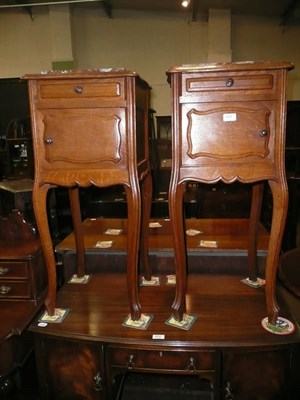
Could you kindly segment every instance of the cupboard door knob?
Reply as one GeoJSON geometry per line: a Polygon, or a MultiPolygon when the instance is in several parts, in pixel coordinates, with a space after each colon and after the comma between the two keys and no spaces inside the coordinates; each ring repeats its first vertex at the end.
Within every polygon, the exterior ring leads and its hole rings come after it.
{"type": "Polygon", "coordinates": [[[11,287],[2,285],[0,288],[0,293],[1,295],[5,295],[9,293],[11,291],[11,287]]]}
{"type": "Polygon", "coordinates": [[[4,266],[0,266],[0,275],[5,275],[9,272],[9,268],[8,268],[4,266]]]}
{"type": "Polygon", "coordinates": [[[227,79],[226,83],[226,87],[232,87],[234,84],[234,79],[230,78],[228,79],[227,79]]]}
{"type": "Polygon", "coordinates": [[[76,86],[74,89],[74,90],[76,94],[82,94],[83,92],[83,87],[81,86],[76,86]]]}
{"type": "Polygon", "coordinates": [[[134,355],[129,355],[129,358],[127,364],[127,368],[130,369],[134,369],[135,365],[133,361],[134,359],[134,355]]]}
{"type": "Polygon", "coordinates": [[[49,145],[53,143],[53,139],[50,137],[49,137],[44,140],[45,144],[49,145]]]}
{"type": "Polygon", "coordinates": [[[195,361],[195,360],[192,356],[189,360],[189,365],[188,363],[187,369],[188,371],[193,372],[196,370],[195,361]]]}
{"type": "Polygon", "coordinates": [[[97,391],[101,391],[102,389],[102,382],[103,380],[100,374],[100,372],[96,372],[98,373],[93,377],[94,381],[94,390],[97,391]]]}
{"type": "Polygon", "coordinates": [[[267,134],[267,130],[261,130],[260,133],[261,138],[262,137],[266,137],[268,133],[267,134]]]}

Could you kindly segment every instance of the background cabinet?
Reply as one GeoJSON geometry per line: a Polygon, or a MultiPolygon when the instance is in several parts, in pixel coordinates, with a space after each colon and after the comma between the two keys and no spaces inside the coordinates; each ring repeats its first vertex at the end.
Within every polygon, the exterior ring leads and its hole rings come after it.
{"type": "Polygon", "coordinates": [[[25,223],[19,213],[15,212],[13,216],[0,220],[0,318],[1,322],[0,329],[0,399],[24,399],[17,395],[20,391],[24,394],[27,390],[33,395],[30,385],[34,378],[35,369],[32,360],[33,340],[32,336],[27,330],[29,324],[41,307],[43,303],[47,286],[46,272],[43,254],[40,242],[35,236],[30,225],[25,223]]]}

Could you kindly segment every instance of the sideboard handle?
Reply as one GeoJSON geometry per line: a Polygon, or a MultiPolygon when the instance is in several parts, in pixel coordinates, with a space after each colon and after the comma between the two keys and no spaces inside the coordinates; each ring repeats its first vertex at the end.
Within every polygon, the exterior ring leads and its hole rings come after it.
{"type": "Polygon", "coordinates": [[[8,268],[4,266],[0,266],[0,275],[5,275],[9,272],[9,268],[8,268]]]}
{"type": "Polygon", "coordinates": [[[93,377],[94,381],[94,390],[97,391],[101,391],[102,389],[102,382],[103,380],[101,376],[99,370],[96,375],[93,377]]]}
{"type": "Polygon", "coordinates": [[[195,360],[192,356],[189,360],[189,365],[188,363],[187,369],[188,371],[193,372],[196,370],[195,361],[195,360]]]}
{"type": "Polygon", "coordinates": [[[234,395],[231,391],[231,386],[230,382],[227,382],[225,389],[225,400],[234,400],[235,396],[234,395]]]}
{"type": "Polygon", "coordinates": [[[1,295],[5,295],[9,293],[11,291],[11,287],[2,285],[0,288],[0,293],[1,295]]]}
{"type": "Polygon", "coordinates": [[[135,365],[133,361],[134,359],[134,355],[130,354],[132,355],[129,355],[129,358],[127,364],[127,368],[130,369],[134,369],[135,367],[135,365]]]}

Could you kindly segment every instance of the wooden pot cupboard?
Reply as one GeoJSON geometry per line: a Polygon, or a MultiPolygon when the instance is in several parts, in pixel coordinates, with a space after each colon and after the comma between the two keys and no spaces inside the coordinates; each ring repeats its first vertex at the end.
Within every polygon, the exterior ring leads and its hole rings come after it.
{"type": "Polygon", "coordinates": [[[127,281],[131,318],[137,321],[141,316],[141,306],[138,298],[137,279],[138,254],[140,246],[146,278],[151,279],[151,273],[148,269],[146,228],[150,214],[152,191],[152,182],[150,173],[148,139],[149,96],[150,86],[133,71],[119,70],[96,70],[81,72],[53,72],[37,75],[28,75],[24,77],[28,82],[32,123],[32,130],[35,161],[35,174],[33,196],[36,219],[44,249],[48,269],[49,287],[46,305],[49,314],[53,315],[55,311],[56,285],[55,261],[49,229],[46,209],[47,193],[51,185],[55,185],[68,187],[74,230],[76,234],[78,265],[77,277],[84,277],[84,245],[80,222],[79,187],[95,186],[104,187],[123,184],[127,199],[129,226],[129,236],[127,252],[127,281]],[[142,184],[142,195],[140,191],[139,180],[142,184]]]}
{"type": "Polygon", "coordinates": [[[257,281],[256,256],[256,246],[257,226],[260,216],[264,181],[268,181],[273,197],[273,210],[268,253],[266,264],[266,297],[267,315],[270,323],[276,324],[279,311],[275,296],[276,273],[288,206],[288,195],[284,159],[285,149],[286,89],[287,71],[294,67],[289,63],[258,63],[247,62],[238,63],[177,67],[171,68],[168,72],[172,90],[173,118],[172,132],[173,136],[172,173],[169,194],[169,212],[173,230],[177,285],[177,290],[173,305],[174,317],[181,321],[186,311],[186,265],[184,233],[184,222],[182,210],[183,195],[188,181],[193,181],[213,184],[219,180],[229,184],[238,181],[245,183],[254,183],[250,219],[248,256],[249,260],[249,277],[253,282],[257,281]]]}
{"type": "Polygon", "coordinates": [[[38,316],[29,327],[34,339],[41,394],[43,399],[128,400],[158,398],[162,400],[179,397],[183,399],[246,400],[299,400],[299,385],[295,375],[299,362],[299,335],[296,310],[299,304],[275,279],[286,214],[288,197],[284,166],[285,91],[287,71],[293,67],[290,63],[257,63],[247,62],[177,67],[171,68],[167,73],[172,93],[172,170],[169,194],[169,220],[162,235],[149,234],[150,205],[152,190],[149,164],[148,141],[149,86],[134,72],[121,70],[54,73],[25,76],[29,84],[35,163],[34,199],[36,216],[48,267],[49,289],[45,304],[47,312],[54,313],[56,307],[70,310],[62,323],[41,324],[38,316]],[[213,184],[220,181],[228,185],[237,181],[253,185],[252,205],[249,218],[238,222],[226,221],[228,231],[218,234],[218,230],[225,222],[210,220],[203,224],[207,243],[216,242],[210,257],[206,257],[204,267],[201,261],[206,255],[194,248],[198,262],[189,254],[185,243],[192,244],[185,234],[186,226],[200,229],[201,219],[187,225],[182,212],[183,196],[189,181],[213,184]],[[128,206],[128,221],[115,220],[124,228],[111,253],[94,247],[94,240],[102,240],[95,227],[105,226],[105,221],[82,220],[79,211],[78,188],[92,185],[103,187],[115,184],[124,184],[128,206]],[[66,278],[76,270],[78,275],[91,274],[91,279],[85,284],[75,284],[67,281],[56,294],[55,258],[46,216],[46,196],[50,185],[69,187],[74,232],[57,246],[67,267],[66,278]],[[270,234],[262,231],[259,221],[262,196],[262,185],[267,180],[273,196],[274,209],[270,234]],[[272,326],[277,322],[280,309],[280,316],[294,323],[295,330],[285,335],[272,334],[261,326],[266,316],[272,326]],[[147,251],[154,250],[157,254],[164,253],[154,270],[160,277],[160,285],[139,285],[141,275],[151,280],[152,271],[147,251]],[[128,298],[131,319],[138,320],[144,312],[154,316],[147,329],[132,329],[122,323],[128,313],[128,298]],[[181,329],[167,323],[171,315],[180,323],[186,314],[198,317],[189,329],[181,329]],[[267,285],[254,288],[241,282],[245,276],[256,283],[259,271],[267,285]],[[248,255],[239,259],[239,267],[231,269],[233,256],[242,251],[248,255]],[[264,251],[266,262],[262,269],[257,261],[259,251],[264,251]],[[241,250],[241,227],[249,232],[241,250]],[[167,281],[169,273],[176,275],[175,283],[167,281]],[[171,257],[173,265],[171,271],[165,265],[171,257]],[[125,255],[127,268],[122,270],[125,255]]]}

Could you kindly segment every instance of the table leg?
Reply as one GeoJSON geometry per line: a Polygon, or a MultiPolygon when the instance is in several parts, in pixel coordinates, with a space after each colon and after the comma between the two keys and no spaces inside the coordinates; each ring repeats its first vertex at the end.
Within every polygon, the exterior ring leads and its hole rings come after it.
{"type": "Polygon", "coordinates": [[[45,300],[45,304],[47,311],[50,316],[54,315],[55,310],[56,294],[57,288],[56,265],[53,248],[52,238],[50,233],[47,212],[47,195],[50,185],[40,185],[39,182],[35,182],[33,189],[33,201],[35,216],[40,238],[44,253],[47,268],[48,278],[48,289],[47,296],[45,300]]]}
{"type": "Polygon", "coordinates": [[[279,307],[276,300],[276,285],[277,271],[282,240],[286,220],[288,201],[288,194],[286,182],[282,179],[281,181],[269,181],[269,185],[271,189],[273,200],[273,207],[272,220],[269,243],[268,253],[266,263],[266,302],[268,319],[270,324],[275,324],[279,313],[279,307]]]}
{"type": "Polygon", "coordinates": [[[141,184],[142,207],[141,235],[140,252],[141,264],[144,274],[145,280],[151,280],[152,274],[152,270],[151,266],[149,262],[148,251],[149,246],[148,242],[149,232],[149,223],[151,211],[152,191],[152,179],[150,171],[144,179],[141,184]]]}
{"type": "Polygon", "coordinates": [[[138,290],[138,255],[140,240],[141,218],[141,201],[139,185],[137,181],[133,188],[125,185],[125,189],[127,200],[128,226],[127,241],[127,284],[131,318],[133,320],[139,320],[141,317],[141,305],[139,301],[138,290]]]}
{"type": "Polygon", "coordinates": [[[182,321],[183,317],[186,312],[186,298],[185,300],[187,281],[187,265],[186,246],[184,225],[183,204],[183,198],[186,188],[186,182],[179,185],[175,182],[172,181],[170,186],[169,197],[169,212],[172,232],[176,274],[176,289],[175,298],[172,305],[173,311],[173,316],[176,321],[182,321]]]}
{"type": "Polygon", "coordinates": [[[84,235],[81,215],[79,193],[79,187],[73,187],[68,189],[69,193],[70,204],[72,219],[74,233],[75,239],[76,250],[77,264],[77,274],[78,278],[84,277],[85,273],[85,258],[84,239],[84,235]]]}
{"type": "Polygon", "coordinates": [[[248,261],[249,277],[251,281],[257,281],[258,276],[257,259],[257,246],[258,230],[260,219],[261,210],[263,194],[263,183],[258,183],[253,185],[252,194],[252,199],[250,216],[249,225],[248,253],[248,261]]]}

